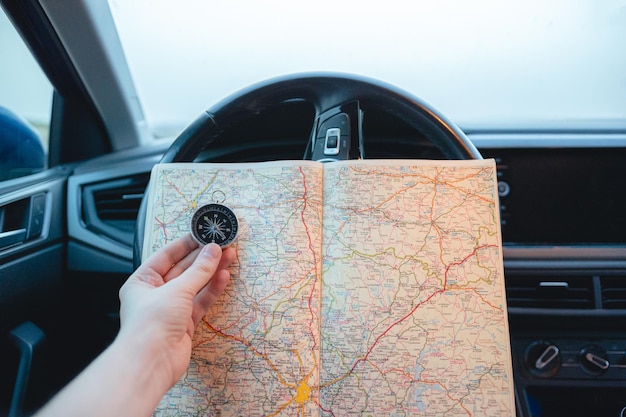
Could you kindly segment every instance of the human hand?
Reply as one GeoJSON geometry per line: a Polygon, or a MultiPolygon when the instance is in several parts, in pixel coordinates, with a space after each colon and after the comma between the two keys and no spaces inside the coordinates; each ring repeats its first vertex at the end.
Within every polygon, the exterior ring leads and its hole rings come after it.
{"type": "Polygon", "coordinates": [[[151,355],[162,374],[154,377],[165,379],[170,386],[177,382],[188,367],[191,351],[194,329],[209,308],[224,290],[231,276],[227,269],[234,259],[235,251],[231,248],[227,248],[222,251],[218,245],[210,244],[201,248],[193,239],[190,234],[170,243],[155,253],[132,274],[120,290],[121,310],[121,329],[118,337],[131,342],[132,349],[143,349],[146,355],[151,355]]]}
{"type": "Polygon", "coordinates": [[[235,252],[231,247],[222,251],[217,245],[213,244],[200,248],[189,234],[170,243],[158,251],[134,272],[120,290],[121,310],[121,330],[114,342],[37,414],[41,417],[56,416],[150,416],[165,393],[180,378],[189,365],[192,339],[195,327],[208,309],[223,291],[230,278],[227,268],[235,258],[235,252]]]}

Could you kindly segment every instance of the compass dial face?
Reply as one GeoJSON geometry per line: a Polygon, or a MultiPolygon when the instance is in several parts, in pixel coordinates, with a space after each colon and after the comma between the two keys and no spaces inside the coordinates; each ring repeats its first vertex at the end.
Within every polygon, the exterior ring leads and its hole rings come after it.
{"type": "Polygon", "coordinates": [[[222,247],[229,245],[236,237],[238,230],[238,221],[232,210],[225,206],[220,204],[209,204],[199,208],[192,217],[191,224],[192,234],[197,241],[202,244],[216,243],[222,247]]]}

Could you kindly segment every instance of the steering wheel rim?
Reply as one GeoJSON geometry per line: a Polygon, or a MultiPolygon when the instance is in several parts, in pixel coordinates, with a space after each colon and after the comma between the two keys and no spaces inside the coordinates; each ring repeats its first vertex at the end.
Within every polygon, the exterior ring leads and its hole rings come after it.
{"type": "MultiPolygon", "coordinates": [[[[315,112],[315,121],[303,160],[320,153],[316,150],[316,138],[324,120],[342,112],[347,112],[351,125],[352,146],[358,149],[359,154],[352,153],[348,158],[363,158],[360,111],[357,103],[368,103],[399,118],[417,130],[427,132],[428,139],[449,159],[482,159],[481,155],[467,137],[455,124],[424,101],[389,84],[362,76],[328,73],[312,73],[291,75],[275,78],[250,86],[219,102],[203,113],[180,134],[163,156],[160,163],[181,162],[191,162],[220,135],[229,128],[252,118],[268,108],[290,100],[304,100],[313,105],[315,112]],[[356,106],[346,106],[356,102],[356,106]]],[[[133,256],[135,269],[140,265],[145,225],[146,201],[144,197],[138,214],[133,256]]]]}

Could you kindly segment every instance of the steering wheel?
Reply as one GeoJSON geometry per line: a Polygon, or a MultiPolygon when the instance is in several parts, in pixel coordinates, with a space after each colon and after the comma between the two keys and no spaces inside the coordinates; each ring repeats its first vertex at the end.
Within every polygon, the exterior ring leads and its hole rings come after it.
{"type": "MultiPolygon", "coordinates": [[[[288,101],[303,100],[311,104],[315,111],[314,125],[303,158],[322,161],[365,158],[367,154],[363,139],[363,112],[360,107],[375,108],[394,116],[421,132],[449,159],[482,159],[481,155],[460,129],[445,117],[421,100],[392,86],[376,80],[344,74],[305,74],[282,77],[257,84],[247,88],[220,102],[205,112],[180,134],[163,156],[161,163],[180,162],[191,162],[219,136],[230,128],[246,122],[264,110],[288,101]]],[[[134,268],[140,264],[143,242],[147,199],[144,197],[138,215],[134,246],[134,268]]]]}

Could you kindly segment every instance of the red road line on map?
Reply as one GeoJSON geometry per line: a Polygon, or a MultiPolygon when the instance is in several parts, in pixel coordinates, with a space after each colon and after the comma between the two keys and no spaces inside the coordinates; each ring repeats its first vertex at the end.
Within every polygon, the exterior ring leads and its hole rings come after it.
{"type": "Polygon", "coordinates": [[[312,246],[312,241],[308,225],[305,219],[305,213],[308,205],[308,201],[307,197],[308,191],[306,175],[302,167],[298,167],[303,180],[304,193],[303,194],[303,207],[301,213],[301,217],[305,230],[309,244],[308,246],[313,256],[314,268],[314,280],[308,302],[311,318],[310,327],[313,343],[311,350],[314,351],[317,345],[317,338],[315,337],[315,333],[312,328],[313,323],[315,319],[315,315],[312,308],[312,303],[318,278],[318,267],[316,251],[312,246]]]}
{"type": "Polygon", "coordinates": [[[446,268],[444,275],[444,284],[442,288],[429,295],[426,299],[419,303],[407,314],[393,323],[379,335],[376,338],[374,342],[363,357],[356,360],[348,373],[352,373],[359,364],[366,361],[373,350],[383,337],[384,337],[390,332],[392,328],[408,319],[416,312],[418,308],[427,303],[437,295],[444,293],[447,289],[447,281],[448,273],[451,267],[460,265],[466,262],[470,258],[476,255],[478,250],[489,247],[494,247],[494,245],[482,245],[474,248],[473,251],[460,261],[449,264],[446,268]]]}
{"type": "Polygon", "coordinates": [[[284,385],[289,388],[298,388],[285,380],[280,372],[277,368],[272,362],[269,358],[267,354],[261,352],[252,346],[250,342],[242,338],[227,334],[218,329],[214,328],[210,323],[203,319],[204,324],[213,332],[218,335],[226,339],[241,343],[256,355],[264,359],[272,370],[275,372],[280,382],[284,385]]]}
{"type": "Polygon", "coordinates": [[[167,233],[166,224],[159,219],[159,218],[155,216],[154,219],[159,225],[159,226],[163,231],[164,238],[167,240],[167,233]]]}
{"type": "Polygon", "coordinates": [[[370,347],[364,357],[360,358],[354,363],[349,372],[352,373],[359,363],[367,361],[368,358],[374,348],[384,336],[386,336],[392,328],[404,321],[413,315],[417,309],[428,302],[434,297],[439,294],[445,292],[445,283],[443,288],[434,292],[430,295],[423,301],[419,303],[407,314],[400,319],[391,324],[387,329],[378,336],[376,338],[374,342],[370,347]]]}

